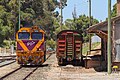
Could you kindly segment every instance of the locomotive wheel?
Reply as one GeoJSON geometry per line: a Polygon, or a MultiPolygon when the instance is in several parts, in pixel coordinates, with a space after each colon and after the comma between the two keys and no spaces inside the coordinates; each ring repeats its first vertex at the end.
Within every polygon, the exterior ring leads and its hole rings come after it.
{"type": "Polygon", "coordinates": [[[67,61],[64,59],[63,58],[62,66],[66,66],[67,65],[67,61]]]}
{"type": "Polygon", "coordinates": [[[81,60],[73,60],[73,65],[75,66],[79,66],[81,62],[79,61],[81,60]]]}
{"type": "Polygon", "coordinates": [[[46,53],[44,56],[44,63],[46,60],[46,53]]]}
{"type": "Polygon", "coordinates": [[[76,66],[77,64],[76,60],[73,60],[72,62],[73,66],[76,66]]]}
{"type": "Polygon", "coordinates": [[[46,49],[44,52],[44,63],[46,60],[46,49]]]}
{"type": "Polygon", "coordinates": [[[61,66],[65,66],[66,64],[66,60],[63,59],[59,59],[58,61],[58,65],[61,66]]]}

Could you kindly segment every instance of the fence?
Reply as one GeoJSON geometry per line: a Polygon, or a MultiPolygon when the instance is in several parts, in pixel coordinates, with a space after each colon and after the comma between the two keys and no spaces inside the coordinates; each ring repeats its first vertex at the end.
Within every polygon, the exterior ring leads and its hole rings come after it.
{"type": "Polygon", "coordinates": [[[9,49],[5,48],[1,48],[0,46],[0,56],[6,56],[14,54],[14,50],[9,49]]]}

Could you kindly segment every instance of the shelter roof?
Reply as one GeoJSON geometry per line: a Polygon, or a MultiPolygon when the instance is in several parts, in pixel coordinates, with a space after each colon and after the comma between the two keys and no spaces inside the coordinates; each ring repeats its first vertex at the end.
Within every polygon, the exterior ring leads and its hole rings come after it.
{"type": "MultiPolygon", "coordinates": [[[[106,27],[107,29],[108,21],[105,21],[94,25],[87,29],[88,32],[90,32],[94,30],[99,30],[104,27],[106,27]]],[[[117,16],[111,19],[111,25],[114,20],[116,22],[120,20],[120,16],[117,16]]]]}

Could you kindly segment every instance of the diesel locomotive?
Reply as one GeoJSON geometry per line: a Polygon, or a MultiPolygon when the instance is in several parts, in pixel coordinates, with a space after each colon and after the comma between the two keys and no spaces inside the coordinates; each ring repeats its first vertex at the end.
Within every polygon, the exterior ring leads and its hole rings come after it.
{"type": "Polygon", "coordinates": [[[37,26],[33,26],[31,27],[23,27],[18,30],[16,34],[16,40],[17,44],[16,42],[17,46],[16,51],[17,59],[16,59],[18,64],[23,65],[40,65],[44,63],[46,56],[46,46],[45,35],[45,31],[44,31],[37,26]]]}

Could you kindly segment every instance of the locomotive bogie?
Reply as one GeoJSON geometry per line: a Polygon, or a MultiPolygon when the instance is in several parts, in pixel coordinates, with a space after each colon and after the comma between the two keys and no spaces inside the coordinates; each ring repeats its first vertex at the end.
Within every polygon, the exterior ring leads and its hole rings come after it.
{"type": "Polygon", "coordinates": [[[18,64],[22,64],[27,65],[28,64],[35,65],[39,65],[43,63],[44,61],[43,56],[44,58],[44,52],[43,51],[39,52],[38,51],[36,52],[31,52],[33,53],[27,52],[17,52],[17,60],[18,64]]]}

